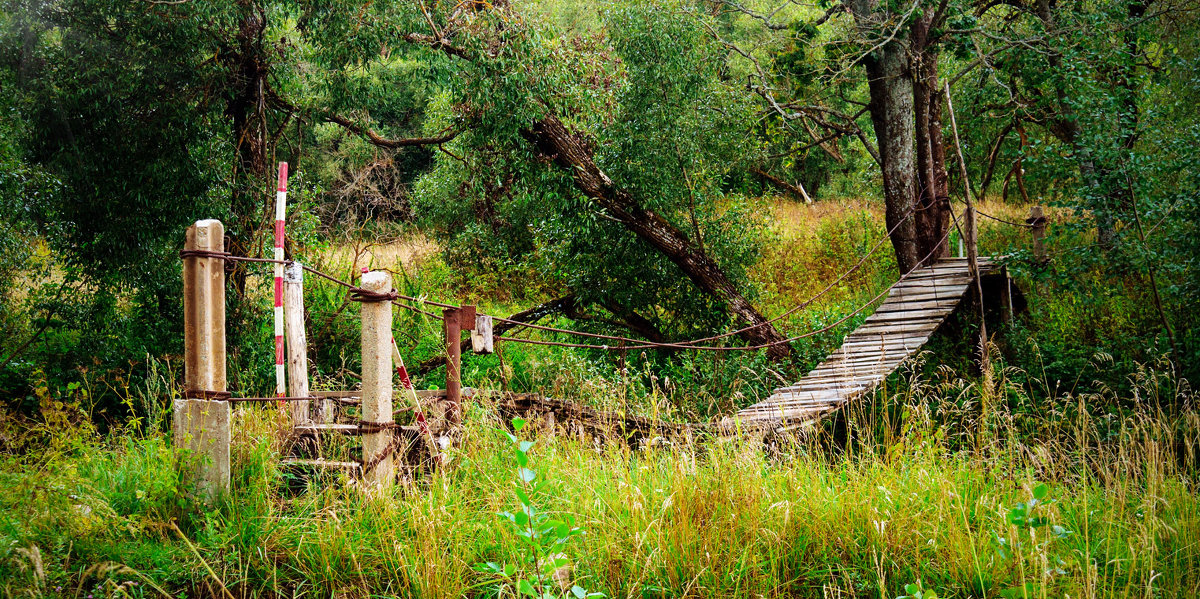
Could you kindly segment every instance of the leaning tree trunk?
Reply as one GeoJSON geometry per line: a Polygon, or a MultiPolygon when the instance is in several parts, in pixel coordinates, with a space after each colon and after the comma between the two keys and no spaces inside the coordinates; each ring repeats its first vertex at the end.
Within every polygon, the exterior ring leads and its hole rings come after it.
{"type": "Polygon", "coordinates": [[[595,164],[589,144],[584,138],[571,134],[562,122],[552,116],[546,116],[523,133],[542,153],[553,158],[558,165],[570,172],[578,189],[626,227],[666,256],[682,270],[694,284],[726,305],[729,312],[755,327],[744,332],[742,336],[753,344],[772,343],[766,352],[774,361],[790,356],[790,347],[780,333],[745,299],[719,266],[707,254],[695,247],[685,234],[662,216],[641,206],[633,196],[619,187],[595,164]]]}

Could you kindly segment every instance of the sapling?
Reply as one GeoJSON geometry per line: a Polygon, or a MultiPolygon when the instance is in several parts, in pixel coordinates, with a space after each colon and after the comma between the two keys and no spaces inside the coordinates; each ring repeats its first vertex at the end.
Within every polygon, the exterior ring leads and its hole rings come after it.
{"type": "MultiPolygon", "coordinates": [[[[537,473],[529,467],[530,459],[529,454],[535,442],[518,438],[515,434],[501,430],[509,441],[517,464],[514,491],[520,507],[516,512],[505,511],[498,514],[515,532],[520,544],[515,561],[505,563],[489,562],[478,565],[477,569],[495,575],[499,582],[501,594],[515,590],[517,595],[549,599],[561,597],[580,599],[603,597],[603,593],[590,593],[578,585],[570,585],[570,559],[563,553],[569,540],[585,532],[576,526],[574,516],[570,514],[555,517],[538,509],[535,502],[546,487],[546,480],[538,480],[537,473]]],[[[525,419],[515,418],[511,422],[513,431],[518,434],[526,424],[525,419]]]]}

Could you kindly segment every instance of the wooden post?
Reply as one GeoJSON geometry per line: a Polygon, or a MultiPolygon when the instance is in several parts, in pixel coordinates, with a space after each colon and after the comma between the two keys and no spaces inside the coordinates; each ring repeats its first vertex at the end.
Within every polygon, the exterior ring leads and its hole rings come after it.
{"type": "MultiPolygon", "coordinates": [[[[386,301],[361,302],[362,332],[362,419],[368,425],[388,425],[393,422],[392,391],[392,358],[391,349],[392,327],[392,304],[386,301]]],[[[375,428],[364,434],[362,438],[364,470],[362,479],[370,486],[378,487],[391,485],[395,479],[394,461],[392,454],[379,459],[387,450],[395,431],[375,428]]],[[[373,271],[362,274],[360,286],[369,292],[386,293],[391,287],[390,274],[380,271],[373,271]]]]}
{"type": "MultiPolygon", "coordinates": [[[[297,261],[287,265],[284,275],[284,314],[286,337],[288,394],[292,397],[306,397],[310,394],[307,367],[307,348],[304,313],[303,278],[303,265],[297,261]]],[[[306,400],[290,402],[293,424],[304,424],[310,421],[310,403],[306,400]]],[[[319,421],[324,422],[323,412],[319,421]]],[[[325,400],[322,404],[327,404],[330,400],[325,400]]]]}
{"type": "Polygon", "coordinates": [[[1015,318],[1015,312],[1013,307],[1012,294],[1012,286],[1011,277],[1007,267],[1004,268],[1005,286],[1003,301],[1006,309],[1005,313],[1005,317],[1006,322],[1011,324],[1015,318]]]}
{"type": "Polygon", "coordinates": [[[1047,254],[1044,245],[1044,240],[1046,224],[1043,207],[1035,205],[1030,208],[1030,216],[1026,221],[1031,227],[1033,242],[1033,248],[1035,259],[1040,263],[1046,262],[1047,258],[1047,254]]]}
{"type": "Polygon", "coordinates": [[[491,354],[494,350],[493,327],[493,320],[490,315],[478,314],[475,319],[475,325],[471,332],[472,349],[475,353],[482,354],[491,354]]]}
{"type": "MultiPolygon", "coordinates": [[[[228,491],[230,482],[230,403],[221,399],[209,399],[211,393],[221,398],[227,390],[225,328],[225,278],[224,261],[221,257],[191,256],[183,258],[185,362],[184,370],[185,398],[173,401],[173,432],[175,445],[190,452],[195,459],[193,471],[200,492],[210,500],[228,491]]],[[[185,251],[224,252],[224,227],[219,220],[200,220],[187,229],[185,251]]]]}
{"type": "Polygon", "coordinates": [[[461,423],[461,333],[459,316],[460,308],[445,308],[443,314],[444,334],[447,354],[446,387],[446,412],[447,421],[452,427],[461,423]]]}

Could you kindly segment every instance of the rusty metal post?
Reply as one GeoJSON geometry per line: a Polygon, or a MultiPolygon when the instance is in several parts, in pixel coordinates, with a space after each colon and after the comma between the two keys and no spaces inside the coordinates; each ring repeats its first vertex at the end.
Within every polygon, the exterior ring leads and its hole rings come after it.
{"type": "MultiPolygon", "coordinates": [[[[185,369],[184,373],[185,397],[174,401],[172,425],[175,445],[188,451],[195,460],[192,471],[201,493],[210,501],[230,488],[230,465],[231,417],[227,391],[225,323],[225,262],[219,255],[190,255],[183,258],[185,369]]],[[[224,252],[224,227],[219,220],[200,220],[186,231],[185,251],[219,254],[224,252]]]]}
{"type": "Polygon", "coordinates": [[[444,335],[447,354],[446,371],[446,408],[445,412],[448,423],[452,426],[458,426],[461,422],[461,345],[460,308],[445,308],[443,312],[444,335]]]}

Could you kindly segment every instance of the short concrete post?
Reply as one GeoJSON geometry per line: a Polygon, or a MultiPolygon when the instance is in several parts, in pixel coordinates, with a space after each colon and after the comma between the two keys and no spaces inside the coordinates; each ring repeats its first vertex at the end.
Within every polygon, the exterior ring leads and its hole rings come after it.
{"type": "Polygon", "coordinates": [[[1047,259],[1047,255],[1044,245],[1044,241],[1046,226],[1046,220],[1042,206],[1032,206],[1030,209],[1030,216],[1026,221],[1031,227],[1033,243],[1033,250],[1035,258],[1038,262],[1045,262],[1047,259]]]}
{"type": "MultiPolygon", "coordinates": [[[[228,491],[230,482],[230,463],[231,419],[229,402],[223,400],[227,395],[225,328],[225,281],[224,260],[220,257],[194,255],[183,258],[185,362],[184,368],[185,397],[174,401],[173,426],[174,442],[177,447],[188,450],[196,460],[193,473],[202,494],[209,500],[228,491]]],[[[187,229],[185,251],[222,253],[224,249],[224,228],[219,220],[200,220],[187,229]]]]}
{"type": "MultiPolygon", "coordinates": [[[[393,422],[392,391],[392,377],[393,371],[391,347],[392,331],[392,304],[387,301],[364,301],[361,306],[362,330],[362,413],[364,424],[371,428],[362,437],[364,471],[362,480],[370,486],[378,487],[391,485],[395,479],[394,460],[389,448],[394,432],[385,428],[393,422]]],[[[362,274],[360,285],[364,290],[375,293],[387,293],[391,286],[390,274],[380,271],[373,271],[362,274]]]]}
{"type": "MultiPolygon", "coordinates": [[[[308,397],[309,393],[303,288],[303,265],[297,261],[287,265],[284,275],[284,308],[287,356],[287,377],[288,395],[292,397],[308,397]]],[[[310,421],[310,405],[308,400],[292,400],[290,404],[293,424],[304,424],[310,421]]]]}

